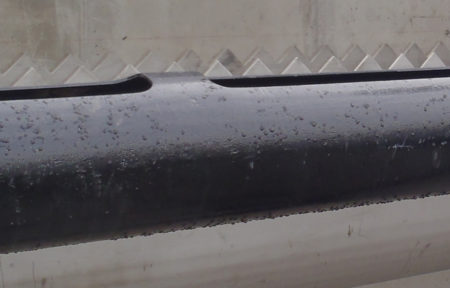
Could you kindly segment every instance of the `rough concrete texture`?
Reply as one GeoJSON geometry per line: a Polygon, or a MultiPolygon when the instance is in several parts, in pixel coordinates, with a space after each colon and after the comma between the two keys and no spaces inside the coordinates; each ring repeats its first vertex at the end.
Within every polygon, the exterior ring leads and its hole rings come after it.
{"type": "Polygon", "coordinates": [[[212,0],[95,0],[31,0],[27,1],[3,0],[0,5],[0,71],[4,72],[0,80],[0,86],[22,85],[49,84],[79,80],[90,81],[110,79],[139,71],[150,72],[193,70],[220,76],[231,74],[260,74],[267,67],[273,73],[299,73],[307,69],[313,72],[340,72],[343,68],[365,70],[412,67],[449,65],[450,54],[446,52],[431,54],[440,42],[443,47],[450,47],[450,1],[446,0],[381,0],[377,1],[349,0],[336,1],[330,0],[212,0]],[[218,61],[226,70],[214,66],[218,57],[222,56],[224,49],[231,51],[236,62],[218,61]],[[292,47],[297,47],[300,52],[292,54],[292,47]],[[395,59],[405,54],[394,66],[395,59]],[[24,68],[34,67],[31,72],[24,68]],[[18,81],[25,76],[25,81],[18,81]]]}

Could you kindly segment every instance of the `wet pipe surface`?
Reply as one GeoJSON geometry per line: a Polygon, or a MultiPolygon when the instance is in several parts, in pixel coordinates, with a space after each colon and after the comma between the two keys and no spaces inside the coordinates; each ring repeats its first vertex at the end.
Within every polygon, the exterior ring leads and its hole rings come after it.
{"type": "Polygon", "coordinates": [[[140,75],[118,82],[94,85],[0,91],[0,251],[5,252],[102,239],[114,238],[249,219],[371,203],[382,201],[447,193],[450,186],[449,170],[450,166],[450,78],[447,70],[400,73],[397,78],[387,74],[341,74],[333,81],[333,76],[304,80],[301,76],[240,79],[205,79],[195,74],[140,75]]]}

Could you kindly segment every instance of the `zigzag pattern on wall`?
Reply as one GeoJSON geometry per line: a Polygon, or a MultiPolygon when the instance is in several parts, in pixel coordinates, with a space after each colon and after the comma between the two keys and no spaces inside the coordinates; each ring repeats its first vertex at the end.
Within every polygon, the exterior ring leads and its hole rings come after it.
{"type": "Polygon", "coordinates": [[[195,71],[200,72],[209,77],[248,75],[272,75],[320,73],[335,73],[353,71],[374,71],[396,69],[429,68],[437,68],[450,66],[450,50],[442,43],[437,43],[432,50],[426,53],[414,43],[399,55],[387,44],[382,45],[373,55],[365,53],[358,45],[353,45],[344,56],[340,58],[327,46],[321,47],[312,58],[307,58],[295,45],[289,48],[276,60],[268,53],[262,49],[257,49],[244,61],[239,60],[231,50],[225,49],[221,51],[207,63],[203,63],[200,57],[193,50],[188,50],[177,59],[169,63],[165,63],[150,51],[146,54],[136,63],[127,63],[115,53],[106,54],[98,64],[92,65],[83,62],[75,56],[69,55],[65,58],[54,68],[50,70],[36,64],[30,56],[22,55],[8,68],[0,74],[0,87],[47,85],[67,83],[83,83],[122,78],[141,72],[172,72],[195,71]]]}

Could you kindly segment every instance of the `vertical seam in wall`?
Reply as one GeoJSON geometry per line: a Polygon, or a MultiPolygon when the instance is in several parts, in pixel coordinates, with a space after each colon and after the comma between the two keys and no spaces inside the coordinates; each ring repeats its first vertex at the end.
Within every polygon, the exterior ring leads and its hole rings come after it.
{"type": "Polygon", "coordinates": [[[86,24],[85,23],[86,15],[85,17],[86,11],[86,0],[82,0],[84,1],[81,1],[80,18],[79,45],[79,53],[78,55],[79,59],[83,60],[84,59],[83,44],[83,39],[85,39],[86,24]]]}

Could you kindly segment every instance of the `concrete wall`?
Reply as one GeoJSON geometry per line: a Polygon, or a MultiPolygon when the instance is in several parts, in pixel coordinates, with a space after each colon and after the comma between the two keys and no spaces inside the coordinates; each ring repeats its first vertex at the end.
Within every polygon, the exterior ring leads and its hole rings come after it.
{"type": "MultiPolygon", "coordinates": [[[[0,2],[0,71],[5,72],[23,54],[30,58],[23,66],[32,65],[39,73],[44,74],[56,68],[69,55],[75,56],[77,64],[96,75],[96,79],[110,79],[118,76],[127,64],[136,68],[145,56],[149,57],[147,64],[140,67],[143,72],[165,71],[191,48],[195,55],[182,60],[181,66],[186,70],[207,71],[220,50],[229,48],[241,63],[259,57],[270,68],[272,59],[278,59],[289,47],[296,46],[310,61],[323,45],[330,49],[332,54],[341,60],[353,45],[358,45],[365,54],[374,55],[379,47],[384,44],[390,45],[397,56],[407,50],[411,43],[417,43],[421,55],[411,56],[421,62],[438,42],[450,46],[450,0],[380,0],[374,1],[354,0],[175,0],[4,0],[0,2]],[[111,72],[93,71],[103,61],[112,67],[111,72]],[[262,55],[252,54],[258,47],[268,53],[262,55]]],[[[0,81],[5,86],[13,84],[25,71],[11,81],[0,81]]],[[[65,82],[59,79],[51,82],[65,82]]]]}

